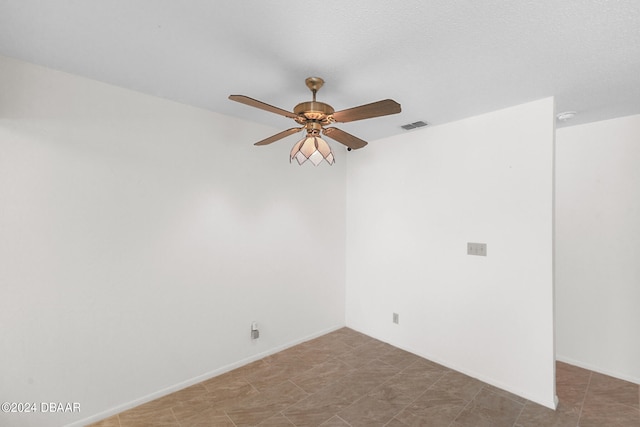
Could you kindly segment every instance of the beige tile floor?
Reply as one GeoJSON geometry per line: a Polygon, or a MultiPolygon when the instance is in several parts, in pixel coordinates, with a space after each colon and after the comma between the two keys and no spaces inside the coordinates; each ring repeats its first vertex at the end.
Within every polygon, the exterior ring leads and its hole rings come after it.
{"type": "Polygon", "coordinates": [[[349,426],[492,427],[640,427],[640,398],[638,385],[562,363],[557,363],[557,391],[560,401],[558,410],[554,411],[349,329],[344,328],[219,376],[126,411],[90,426],[99,427],[159,426],[163,427],[260,426],[306,426],[345,427],[349,426]]]}

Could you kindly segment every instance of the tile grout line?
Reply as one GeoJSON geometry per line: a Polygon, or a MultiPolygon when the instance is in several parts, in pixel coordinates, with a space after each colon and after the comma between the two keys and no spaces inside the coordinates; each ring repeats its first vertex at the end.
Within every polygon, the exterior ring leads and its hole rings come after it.
{"type": "MultiPolygon", "coordinates": [[[[297,427],[297,426],[290,418],[286,416],[285,411],[290,408],[302,401],[331,386],[333,382],[324,386],[312,393],[309,393],[301,387],[294,382],[292,378],[286,380],[291,383],[296,387],[304,392],[307,395],[301,399],[282,409],[279,413],[285,418],[293,425],[297,427]]],[[[333,355],[327,359],[324,363],[334,360],[341,362],[350,367],[352,366],[341,360],[339,357],[352,351],[360,346],[353,346],[346,342],[342,339],[338,339],[341,343],[349,347],[349,350],[340,353],[336,355],[333,355]]],[[[327,421],[331,419],[334,416],[327,418],[327,421]]],[[[309,371],[313,369],[313,367],[308,370],[309,371]]],[[[353,368],[357,369],[359,367],[353,367],[353,368]]],[[[338,416],[336,412],[335,416],[338,416]]]]}
{"type": "MultiPolygon", "coordinates": [[[[397,412],[385,425],[388,425],[393,419],[397,419],[396,416],[403,412],[405,410],[422,396],[425,394],[436,384],[450,372],[450,370],[448,370],[444,372],[442,376],[435,381],[421,393],[417,396],[410,402],[397,412]]],[[[399,419],[398,422],[402,422],[399,419]]],[[[413,363],[417,363],[417,360],[416,362],[413,363]]]]}
{"type": "MultiPolygon", "coordinates": [[[[314,393],[309,393],[293,381],[293,378],[287,378],[284,382],[288,382],[292,384],[306,394],[303,398],[289,405],[281,410],[280,414],[288,420],[291,424],[296,425],[293,421],[286,416],[284,412],[288,409],[294,406],[303,400],[307,399],[317,393],[329,387],[334,383],[328,384],[320,389],[315,391],[314,393]]],[[[362,346],[368,343],[363,343],[359,345],[353,345],[347,342],[341,338],[337,338],[341,343],[349,347],[349,350],[340,353],[332,356],[324,362],[326,363],[331,360],[336,360],[345,364],[351,367],[350,365],[338,358],[339,357],[355,350],[362,346]]],[[[305,371],[306,372],[311,370],[316,366],[314,366],[305,371]]],[[[355,401],[359,400],[366,395],[365,394],[355,401]]],[[[336,412],[335,416],[341,419],[336,412]]],[[[333,415],[326,420],[333,418],[333,415]]],[[[352,368],[358,369],[357,366],[352,368]]],[[[348,422],[344,421],[350,425],[348,422]]]]}
{"type": "MultiPolygon", "coordinates": [[[[638,384],[639,390],[639,406],[637,407],[631,404],[630,404],[623,402],[615,402],[619,405],[634,409],[640,411],[640,384],[638,384]]],[[[590,374],[592,375],[595,374],[593,373],[598,374],[598,372],[590,370],[590,374]]],[[[619,380],[622,381],[628,382],[630,381],[623,380],[619,380]]],[[[590,376],[590,380],[588,386],[590,385],[591,378],[590,376]]],[[[585,400],[586,398],[586,392],[585,394],[585,400]]],[[[599,374],[602,375],[606,375],[604,374],[599,374]]],[[[615,377],[611,377],[614,378],[615,380],[615,377]]]]}
{"type": "MultiPolygon", "coordinates": [[[[407,404],[405,405],[393,415],[388,422],[384,424],[387,425],[401,413],[413,403],[421,396],[426,393],[429,389],[447,374],[445,371],[442,376],[439,378],[432,384],[428,387],[426,389],[407,404]]],[[[419,363],[421,359],[417,359],[401,370],[395,375],[380,385],[381,386],[403,372],[408,369],[415,364],[419,363]]],[[[390,350],[387,352],[389,353],[392,351],[390,350]]],[[[384,361],[381,362],[385,363],[384,361]]]]}
{"type": "Polygon", "coordinates": [[[484,388],[484,386],[482,386],[463,408],[456,414],[452,420],[448,425],[448,427],[451,427],[459,415],[460,416],[467,408],[475,399],[481,392],[484,388]]]}
{"type": "MultiPolygon", "coordinates": [[[[272,415],[266,419],[273,417],[275,415],[280,414],[288,420],[291,424],[296,425],[293,421],[286,416],[285,411],[291,408],[300,402],[310,397],[316,393],[309,393],[301,387],[294,382],[290,377],[281,383],[287,382],[291,383],[295,387],[302,391],[305,395],[305,396],[281,409],[280,411],[273,415],[272,415]]],[[[264,421],[266,420],[261,420],[264,421]]]]}
{"type": "MultiPolygon", "coordinates": [[[[300,402],[331,386],[332,386],[333,382],[324,386],[312,393],[309,393],[301,387],[294,382],[292,378],[288,378],[286,381],[290,382],[296,387],[303,391],[306,395],[306,396],[282,409],[281,412],[291,423],[296,425],[283,413],[288,409],[294,406],[300,402]]],[[[339,360],[339,356],[350,352],[357,348],[352,346],[342,340],[338,340],[350,348],[350,350],[344,352],[337,355],[331,356],[325,363],[331,360],[336,360],[346,365],[351,368],[358,369],[358,367],[353,367],[340,359],[339,360]]],[[[313,370],[312,368],[307,371],[313,370]]]]}
{"type": "MultiPolygon", "coordinates": [[[[639,401],[639,406],[637,407],[631,404],[630,404],[623,402],[616,402],[616,404],[629,408],[640,411],[640,398],[639,401]]],[[[591,377],[594,373],[598,374],[598,373],[594,371],[590,371],[590,379],[587,387],[587,391],[591,383],[591,377]]],[[[585,393],[585,399],[583,399],[583,405],[586,398],[586,391],[585,393]]],[[[639,391],[639,398],[640,396],[640,390],[639,391]]],[[[640,384],[637,386],[640,388],[640,384]]]]}
{"type": "MultiPolygon", "coordinates": [[[[282,382],[288,382],[290,383],[307,395],[305,398],[311,395],[312,394],[305,391],[307,390],[305,390],[294,382],[293,381],[291,378],[289,378],[285,381],[282,382]]],[[[301,398],[300,400],[302,400],[301,398]]]]}
{"type": "MultiPolygon", "coordinates": [[[[345,410],[351,407],[366,397],[370,391],[374,390],[382,386],[394,378],[402,373],[402,372],[409,367],[402,369],[385,381],[378,385],[372,388],[363,394],[347,406],[340,410],[345,410]]],[[[377,358],[373,360],[376,360],[389,366],[394,367],[388,363],[383,361],[377,358]]],[[[413,365],[413,363],[418,363],[413,361],[409,366],[413,365]]],[[[342,419],[337,413],[335,415],[342,419]]]]}
{"type": "Polygon", "coordinates": [[[335,416],[344,422],[349,426],[352,427],[352,424],[348,422],[341,417],[337,414],[335,416]]]}
{"type": "Polygon", "coordinates": [[[169,409],[174,419],[178,425],[180,427],[182,427],[182,423],[178,420],[173,410],[173,407],[169,407],[169,409]]]}
{"type": "MultiPolygon", "coordinates": [[[[301,401],[331,386],[333,384],[328,384],[320,389],[315,391],[314,393],[308,393],[294,382],[291,378],[287,380],[307,394],[304,398],[288,406],[281,411],[283,416],[293,424],[295,425],[284,413],[284,411],[301,401]]],[[[341,340],[339,341],[351,348],[349,350],[333,356],[328,360],[335,360],[357,370],[359,366],[352,366],[340,359],[339,357],[367,344],[366,342],[358,346],[353,346],[341,340]]],[[[377,386],[372,388],[362,395],[352,403],[341,410],[347,409],[368,395],[368,392],[379,387],[412,365],[418,362],[417,360],[397,373],[386,381],[377,386]]],[[[379,359],[379,357],[377,357],[364,365],[369,364],[377,360],[390,366],[392,365],[379,359]]],[[[337,412],[333,415],[336,416],[348,424],[352,425],[339,416],[337,412]]],[[[390,353],[393,349],[388,349],[383,355],[390,353]]],[[[333,417],[332,415],[327,421],[333,417]]]]}
{"type": "Polygon", "coordinates": [[[640,410],[640,407],[638,407],[631,405],[627,403],[621,402],[616,402],[618,405],[629,408],[636,410],[640,410]]]}
{"type": "Polygon", "coordinates": [[[272,415],[261,421],[261,422],[266,420],[278,414],[280,414],[284,417],[295,426],[296,424],[286,416],[284,412],[301,401],[308,398],[308,397],[312,395],[312,394],[307,392],[299,386],[293,382],[291,378],[287,379],[281,383],[288,382],[298,389],[302,391],[305,395],[305,396],[293,403],[288,405],[275,414],[272,415]]]}
{"type": "Polygon", "coordinates": [[[514,422],[512,427],[516,427],[521,416],[525,408],[528,403],[528,399],[523,405],[522,403],[522,407],[519,413],[514,422]]]}
{"type": "Polygon", "coordinates": [[[296,424],[290,419],[285,415],[284,410],[283,410],[279,412],[280,415],[288,421],[294,426],[296,426],[296,424]]]}
{"type": "Polygon", "coordinates": [[[580,425],[580,421],[582,417],[583,410],[587,395],[591,384],[591,380],[593,375],[593,371],[589,371],[589,378],[582,401],[580,406],[580,410],[578,418],[577,427],[581,426],[580,425]]]}
{"type": "Polygon", "coordinates": [[[512,402],[523,405],[530,401],[517,395],[507,391],[483,382],[483,387],[487,392],[509,400],[512,402]],[[515,396],[525,400],[525,402],[522,402],[510,396],[511,395],[515,396]],[[488,386],[492,387],[494,389],[485,388],[488,386]]]}
{"type": "MultiPolygon", "coordinates": [[[[415,398],[412,401],[405,405],[392,416],[389,421],[385,422],[385,426],[389,424],[393,419],[408,407],[431,388],[431,387],[447,374],[446,371],[443,375],[415,398]]],[[[415,364],[419,363],[421,359],[417,359],[411,363],[387,380],[378,386],[373,388],[375,389],[382,386],[415,364]]],[[[375,359],[383,363],[385,363],[391,366],[393,366],[388,363],[383,361],[378,358],[375,359]]],[[[386,354],[392,352],[389,350],[386,354]]]]}
{"type": "Polygon", "coordinates": [[[397,423],[401,423],[402,425],[406,425],[403,423],[394,416],[395,417],[393,417],[386,423],[385,423],[383,427],[385,427],[389,425],[389,423],[390,423],[394,420],[396,420],[397,423]]]}
{"type": "Polygon", "coordinates": [[[233,426],[237,427],[237,425],[230,417],[227,413],[226,411],[223,411],[226,417],[233,425],[233,426]]]}

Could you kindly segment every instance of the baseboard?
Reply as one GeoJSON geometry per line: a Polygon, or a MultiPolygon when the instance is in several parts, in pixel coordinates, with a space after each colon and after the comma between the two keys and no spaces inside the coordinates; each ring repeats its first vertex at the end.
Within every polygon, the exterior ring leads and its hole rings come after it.
{"type": "Polygon", "coordinates": [[[238,368],[307,341],[311,340],[344,327],[344,325],[339,325],[320,331],[271,349],[251,356],[236,362],[229,364],[196,377],[186,380],[145,396],[117,406],[110,409],[66,425],[65,427],[83,427],[89,424],[97,422],[127,410],[167,395],[175,392],[187,387],[194,385],[238,368]]]}
{"type": "Polygon", "coordinates": [[[556,355],[556,360],[565,363],[596,372],[602,374],[630,382],[640,385],[640,377],[636,377],[628,375],[618,372],[611,371],[588,363],[579,361],[571,358],[560,355],[556,355]]]}

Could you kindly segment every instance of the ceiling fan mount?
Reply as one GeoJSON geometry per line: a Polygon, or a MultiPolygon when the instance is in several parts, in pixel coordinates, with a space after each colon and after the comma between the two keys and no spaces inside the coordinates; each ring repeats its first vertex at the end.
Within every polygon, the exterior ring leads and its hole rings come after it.
{"type": "Polygon", "coordinates": [[[318,77],[309,77],[305,79],[305,83],[310,90],[315,94],[324,84],[324,80],[322,78],[318,77]]]}
{"type": "MultiPolygon", "coordinates": [[[[228,99],[284,116],[292,119],[302,127],[289,129],[257,142],[253,145],[266,145],[303,130],[307,130],[307,137],[319,137],[320,133],[346,146],[350,149],[358,149],[366,146],[367,142],[335,127],[324,127],[337,122],[342,123],[400,113],[401,109],[400,104],[390,99],[383,100],[336,112],[331,105],[316,100],[317,91],[324,85],[324,80],[319,77],[310,77],[305,80],[306,85],[311,91],[313,95],[312,101],[303,102],[296,105],[292,112],[273,106],[243,95],[230,95],[228,99]]],[[[300,144],[296,144],[295,149],[300,144]]]]}

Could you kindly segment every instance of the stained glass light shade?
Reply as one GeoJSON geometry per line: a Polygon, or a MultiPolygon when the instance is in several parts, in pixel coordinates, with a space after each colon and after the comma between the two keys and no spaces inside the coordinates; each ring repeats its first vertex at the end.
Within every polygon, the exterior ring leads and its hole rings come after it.
{"type": "Polygon", "coordinates": [[[305,138],[295,144],[290,155],[290,161],[296,159],[300,166],[308,160],[316,166],[320,164],[324,160],[331,165],[335,163],[334,155],[329,144],[315,133],[308,133],[305,138]]]}

